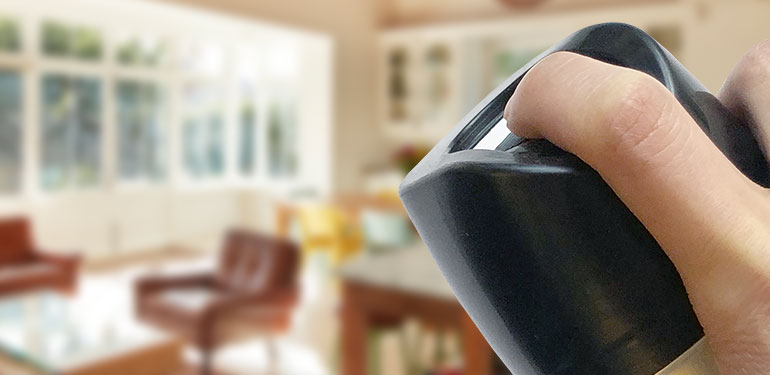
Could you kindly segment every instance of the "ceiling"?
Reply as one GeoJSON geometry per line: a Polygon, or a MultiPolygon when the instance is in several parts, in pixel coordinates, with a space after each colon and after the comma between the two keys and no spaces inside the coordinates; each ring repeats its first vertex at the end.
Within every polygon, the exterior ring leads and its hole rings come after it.
{"type": "Polygon", "coordinates": [[[641,4],[674,2],[678,0],[520,0],[381,0],[383,4],[381,8],[385,13],[384,26],[394,26],[458,20],[476,19],[514,15],[515,14],[556,12],[579,9],[602,7],[614,7],[641,4]],[[505,3],[514,3],[518,1],[526,4],[522,6],[512,6],[505,3]],[[525,3],[536,3],[529,6],[525,3]]]}

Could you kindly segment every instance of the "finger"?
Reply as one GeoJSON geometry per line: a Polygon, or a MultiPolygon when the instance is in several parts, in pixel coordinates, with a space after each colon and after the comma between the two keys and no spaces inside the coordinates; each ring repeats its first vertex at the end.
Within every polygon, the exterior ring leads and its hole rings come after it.
{"type": "Polygon", "coordinates": [[[682,276],[702,324],[713,329],[746,307],[746,301],[756,301],[762,285],[755,285],[757,273],[770,269],[767,258],[761,249],[767,249],[767,230],[756,217],[769,208],[763,190],[740,173],[713,144],[667,89],[653,78],[640,72],[607,64],[571,53],[560,52],[545,58],[528,72],[509,101],[505,111],[505,117],[512,131],[523,137],[543,137],[578,156],[595,169],[650,231],[672,260],[682,276]],[[747,244],[754,252],[745,253],[735,244],[747,244]],[[765,202],[762,209],[757,202],[765,202]]]}
{"type": "Polygon", "coordinates": [[[718,95],[723,104],[752,128],[759,139],[766,155],[770,155],[770,40],[757,45],[748,52],[732,70],[718,95]]]}

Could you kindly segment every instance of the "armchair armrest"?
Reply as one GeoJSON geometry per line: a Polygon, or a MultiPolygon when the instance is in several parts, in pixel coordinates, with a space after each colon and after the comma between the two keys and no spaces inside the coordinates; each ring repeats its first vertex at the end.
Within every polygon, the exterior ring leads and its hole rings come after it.
{"type": "Polygon", "coordinates": [[[209,287],[215,284],[214,275],[210,273],[193,273],[193,274],[161,276],[146,276],[137,280],[135,284],[135,289],[137,296],[141,296],[169,288],[202,287],[209,287]]]}
{"type": "Polygon", "coordinates": [[[43,262],[55,264],[70,271],[74,272],[79,264],[81,260],[81,256],[73,253],[62,254],[40,251],[36,250],[33,253],[36,258],[43,262]]]}
{"type": "Polygon", "coordinates": [[[66,254],[47,252],[38,250],[34,250],[31,252],[36,261],[53,265],[54,265],[61,271],[58,281],[52,286],[62,292],[70,294],[74,293],[77,288],[78,276],[78,267],[81,260],[81,256],[74,254],[66,254]]]}

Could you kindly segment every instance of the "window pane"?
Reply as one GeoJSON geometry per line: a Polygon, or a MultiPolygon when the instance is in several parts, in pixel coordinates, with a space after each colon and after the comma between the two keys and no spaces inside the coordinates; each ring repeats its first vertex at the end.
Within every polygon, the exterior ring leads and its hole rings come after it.
{"type": "Polygon", "coordinates": [[[62,57],[70,55],[71,46],[69,29],[64,25],[60,23],[51,22],[47,22],[43,25],[42,38],[42,49],[45,54],[51,56],[58,56],[62,57]]]}
{"type": "Polygon", "coordinates": [[[41,168],[41,183],[45,189],[56,189],[69,186],[89,186],[97,183],[100,175],[101,130],[100,126],[101,104],[101,91],[100,82],[93,78],[73,77],[60,74],[46,74],[42,81],[41,168]]]}
{"type": "Polygon", "coordinates": [[[18,22],[10,17],[0,16],[0,51],[7,52],[18,52],[21,47],[21,40],[18,22]]]}
{"type": "Polygon", "coordinates": [[[21,99],[21,81],[18,72],[0,70],[0,192],[5,193],[17,191],[20,187],[21,171],[21,99]]]}
{"type": "Polygon", "coordinates": [[[253,176],[257,170],[257,112],[256,108],[257,98],[257,91],[260,68],[258,48],[251,44],[244,43],[235,47],[235,77],[239,94],[240,105],[238,111],[238,171],[245,177],[253,176]]]}
{"type": "Polygon", "coordinates": [[[390,52],[388,61],[389,67],[388,66],[389,75],[388,79],[389,107],[389,116],[392,121],[402,121],[407,119],[408,115],[408,104],[409,98],[407,69],[409,62],[409,57],[405,48],[397,48],[390,52]]]}
{"type": "Polygon", "coordinates": [[[123,37],[117,44],[115,56],[118,63],[128,66],[140,66],[153,67],[161,65],[164,58],[166,49],[164,44],[157,38],[142,37],[134,35],[123,37]]]}
{"type": "Polygon", "coordinates": [[[87,27],[73,26],[58,22],[48,21],[43,24],[42,37],[42,50],[45,55],[66,58],[74,58],[82,60],[97,60],[101,58],[102,54],[102,38],[100,34],[97,30],[87,27]]]}
{"type": "Polygon", "coordinates": [[[296,98],[292,95],[283,95],[285,96],[273,98],[270,103],[268,109],[267,139],[269,172],[272,177],[285,177],[294,175],[297,167],[296,144],[297,137],[296,110],[296,98]]]}
{"type": "Polygon", "coordinates": [[[223,145],[224,141],[222,116],[213,112],[205,116],[192,116],[187,118],[184,123],[183,130],[183,151],[184,165],[189,175],[195,178],[203,178],[221,175],[224,170],[224,154],[223,145]]]}
{"type": "Polygon", "coordinates": [[[430,121],[435,121],[440,120],[443,114],[449,109],[449,101],[452,95],[451,74],[452,52],[448,46],[443,44],[436,44],[429,48],[426,53],[424,63],[426,74],[426,94],[424,118],[430,121]]]}
{"type": "Polygon", "coordinates": [[[116,89],[119,176],[123,179],[140,179],[159,180],[165,176],[166,159],[163,145],[165,137],[165,133],[163,127],[160,89],[156,84],[132,81],[118,81],[116,89]]]}
{"type": "Polygon", "coordinates": [[[242,175],[249,176],[254,175],[256,168],[256,125],[256,112],[253,104],[249,103],[244,103],[240,111],[239,118],[239,152],[238,156],[239,164],[239,169],[242,175]]]}
{"type": "Polygon", "coordinates": [[[251,44],[242,44],[237,47],[235,53],[235,74],[240,103],[238,115],[238,155],[238,170],[244,177],[253,176],[257,171],[257,125],[256,112],[258,77],[260,62],[258,58],[258,49],[251,44]]]}
{"type": "Polygon", "coordinates": [[[182,140],[183,164],[189,175],[195,178],[203,178],[223,175],[225,162],[224,157],[224,122],[222,108],[222,91],[218,86],[201,84],[187,84],[184,89],[184,114],[182,140]]]}
{"type": "Polygon", "coordinates": [[[224,70],[224,49],[222,45],[214,43],[197,42],[183,44],[180,51],[180,58],[179,63],[181,70],[185,73],[202,77],[217,77],[221,76],[224,70]]]}

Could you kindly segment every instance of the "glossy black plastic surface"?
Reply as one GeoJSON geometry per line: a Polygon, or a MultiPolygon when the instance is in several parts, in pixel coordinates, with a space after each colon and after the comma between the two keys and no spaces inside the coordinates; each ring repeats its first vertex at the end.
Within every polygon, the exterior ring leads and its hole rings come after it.
{"type": "Polygon", "coordinates": [[[489,95],[407,175],[399,193],[421,236],[461,303],[514,375],[545,374],[585,374],[648,375],[659,371],[703,336],[677,272],[654,239],[597,174],[579,159],[545,141],[508,139],[498,150],[473,150],[473,146],[500,120],[504,106],[521,78],[535,62],[554,51],[570,51],[645,72],[664,83],[713,141],[745,174],[766,187],[770,183],[769,165],[750,130],[742,125],[666,51],[643,31],[624,24],[601,24],[578,31],[525,66],[489,95]]]}

